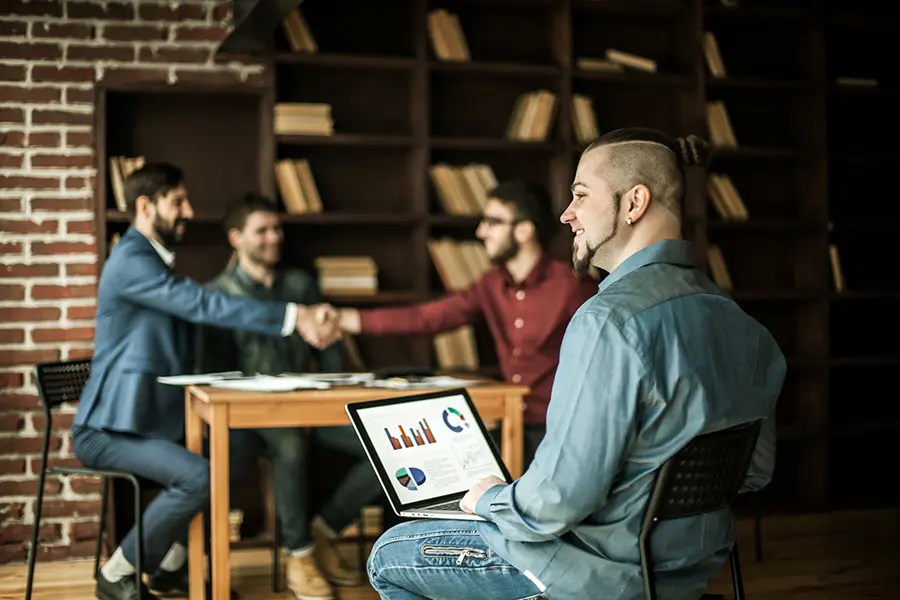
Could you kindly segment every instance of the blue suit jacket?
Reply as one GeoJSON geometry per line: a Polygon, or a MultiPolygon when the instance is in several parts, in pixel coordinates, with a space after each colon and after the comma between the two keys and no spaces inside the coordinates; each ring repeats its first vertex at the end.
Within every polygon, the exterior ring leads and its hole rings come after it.
{"type": "Polygon", "coordinates": [[[83,391],[74,422],[76,426],[105,429],[179,441],[184,438],[184,390],[180,387],[156,383],[158,377],[193,372],[195,324],[206,324],[280,336],[285,317],[286,304],[233,296],[209,290],[189,279],[173,274],[147,239],[136,229],[130,227],[113,249],[99,279],[94,350],[91,373],[83,391]]]}

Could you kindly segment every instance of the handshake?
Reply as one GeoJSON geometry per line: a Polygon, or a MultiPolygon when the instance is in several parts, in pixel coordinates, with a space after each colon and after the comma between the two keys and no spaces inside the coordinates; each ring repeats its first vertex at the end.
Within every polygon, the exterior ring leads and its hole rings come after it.
{"type": "Polygon", "coordinates": [[[313,306],[298,306],[296,325],[297,332],[312,346],[319,349],[325,348],[341,338],[343,333],[358,333],[360,328],[359,313],[354,309],[336,309],[333,305],[323,303],[313,306]]]}

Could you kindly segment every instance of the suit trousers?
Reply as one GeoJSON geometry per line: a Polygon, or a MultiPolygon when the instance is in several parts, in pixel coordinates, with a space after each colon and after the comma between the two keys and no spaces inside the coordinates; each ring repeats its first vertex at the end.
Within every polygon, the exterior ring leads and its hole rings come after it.
{"type": "MultiPolygon", "coordinates": [[[[82,464],[90,468],[123,470],[160,485],[163,489],[143,511],[143,571],[153,574],[174,542],[186,544],[189,522],[202,510],[207,517],[206,533],[210,531],[208,522],[210,489],[209,460],[188,450],[181,444],[166,439],[148,438],[129,433],[109,431],[75,426],[73,430],[72,441],[74,454],[82,464]]],[[[137,535],[133,527],[123,539],[121,545],[125,558],[134,566],[137,535]]],[[[239,465],[230,465],[232,488],[239,483],[247,463],[238,459],[239,465]]]]}

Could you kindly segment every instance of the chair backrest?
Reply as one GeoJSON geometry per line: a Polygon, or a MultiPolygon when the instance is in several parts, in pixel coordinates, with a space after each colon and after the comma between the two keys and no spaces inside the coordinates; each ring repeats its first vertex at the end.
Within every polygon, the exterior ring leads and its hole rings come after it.
{"type": "Polygon", "coordinates": [[[662,465],[657,473],[643,519],[639,543],[646,599],[655,599],[652,568],[647,542],[657,522],[692,516],[715,511],[730,506],[738,495],[744,481],[756,444],[762,422],[758,420],[753,422],[698,436],[692,440],[662,465]]]}
{"type": "Polygon", "coordinates": [[[49,419],[51,411],[64,403],[73,403],[79,400],[85,384],[90,374],[91,366],[91,359],[79,359],[69,361],[42,363],[35,365],[35,379],[38,392],[45,414],[49,419]]]}

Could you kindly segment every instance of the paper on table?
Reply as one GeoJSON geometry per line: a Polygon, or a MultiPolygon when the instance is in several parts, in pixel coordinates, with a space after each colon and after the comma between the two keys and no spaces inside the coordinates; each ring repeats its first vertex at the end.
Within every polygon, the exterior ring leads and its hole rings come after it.
{"type": "Polygon", "coordinates": [[[258,375],[252,378],[212,381],[209,386],[218,388],[242,391],[267,392],[282,392],[303,389],[327,389],[331,387],[330,383],[313,380],[307,377],[297,376],[282,376],[258,375]]]}
{"type": "Polygon", "coordinates": [[[412,379],[402,378],[397,378],[383,379],[371,381],[365,384],[367,387],[371,387],[393,389],[414,389],[445,388],[464,387],[484,384],[484,381],[462,379],[450,376],[435,376],[431,377],[424,377],[412,379]]]}
{"type": "Polygon", "coordinates": [[[349,386],[367,382],[373,380],[375,377],[373,373],[300,373],[296,374],[290,373],[282,376],[298,376],[316,381],[328,382],[339,385],[344,385],[349,386]]]}
{"type": "Polygon", "coordinates": [[[242,371],[229,371],[227,372],[200,374],[190,374],[158,377],[157,382],[172,385],[202,385],[226,379],[234,379],[243,377],[242,371]]]}

